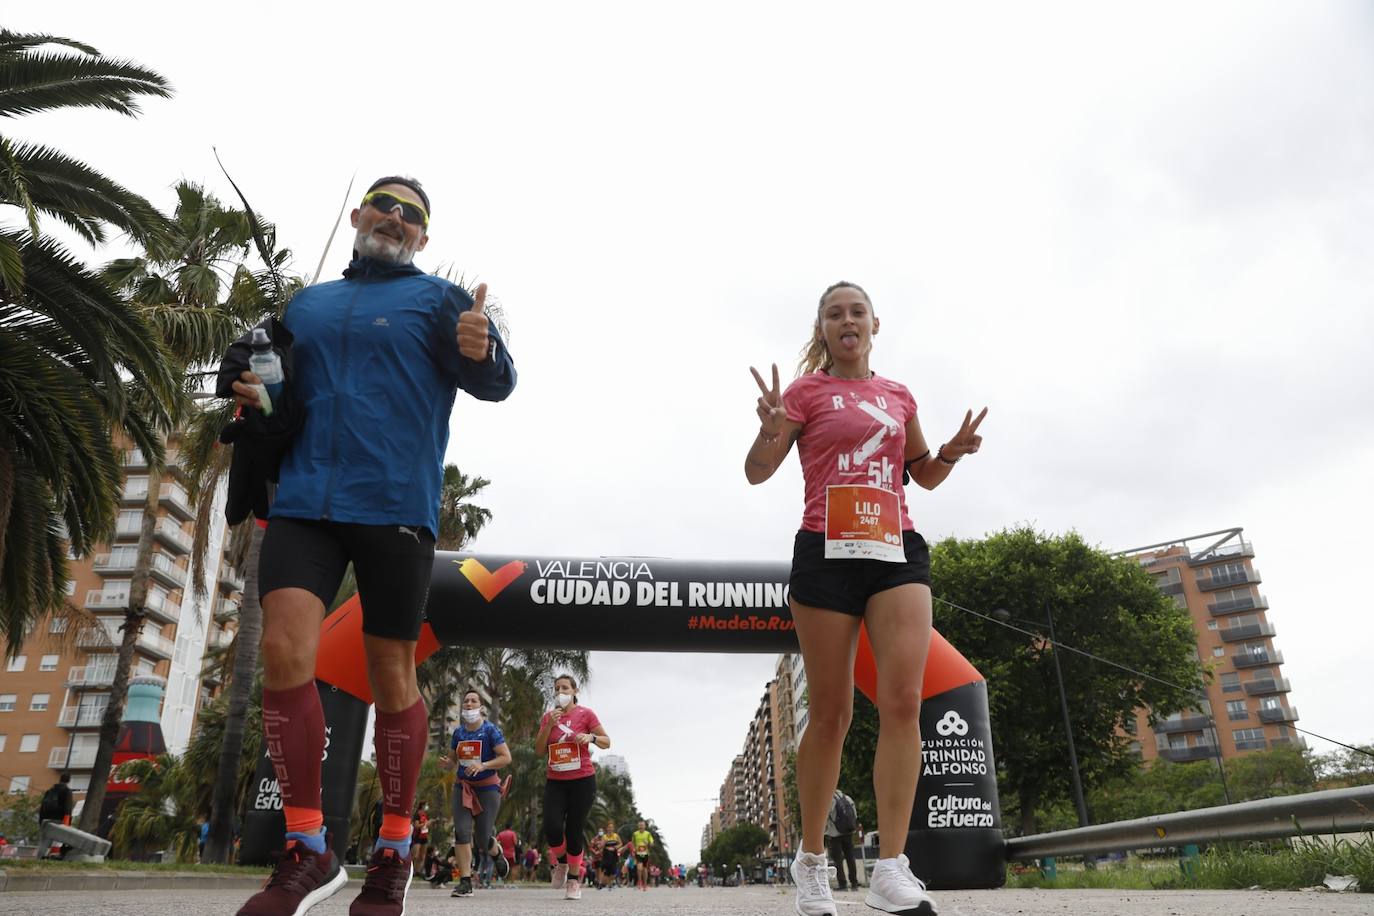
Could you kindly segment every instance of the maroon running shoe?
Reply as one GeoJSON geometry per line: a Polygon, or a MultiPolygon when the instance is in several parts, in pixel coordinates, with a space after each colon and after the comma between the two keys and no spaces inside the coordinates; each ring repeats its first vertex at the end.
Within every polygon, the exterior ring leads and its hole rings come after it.
{"type": "Polygon", "coordinates": [[[402,916],[405,912],[405,902],[413,871],[411,858],[398,856],[396,851],[387,847],[381,847],[373,855],[369,863],[363,888],[350,907],[350,916],[402,916]]]}
{"type": "Polygon", "coordinates": [[[248,900],[237,912],[236,916],[302,916],[314,906],[331,896],[347,883],[348,877],[330,848],[318,854],[298,841],[291,840],[281,855],[263,889],[248,900]]]}

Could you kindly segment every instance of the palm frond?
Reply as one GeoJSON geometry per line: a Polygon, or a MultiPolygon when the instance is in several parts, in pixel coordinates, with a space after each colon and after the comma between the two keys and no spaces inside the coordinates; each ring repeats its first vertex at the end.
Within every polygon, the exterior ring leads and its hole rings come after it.
{"type": "Polygon", "coordinates": [[[172,90],[167,80],[155,72],[132,62],[90,54],[80,56],[63,53],[40,52],[0,56],[0,118],[70,107],[94,107],[132,116],[139,113],[137,98],[143,96],[170,97],[172,90]]]}
{"type": "Polygon", "coordinates": [[[98,50],[87,44],[70,39],[43,33],[18,33],[0,29],[0,59],[11,57],[35,47],[50,45],[66,46],[90,55],[99,55],[98,50]]]}
{"type": "MultiPolygon", "coordinates": [[[[20,143],[13,148],[13,157],[22,179],[24,190],[35,209],[56,217],[82,234],[91,242],[104,237],[99,227],[106,222],[127,233],[139,243],[150,243],[168,231],[168,222],[148,200],[124,187],[85,163],[46,146],[20,143]]],[[[8,183],[0,183],[0,196],[8,196],[12,191],[8,183]]]]}

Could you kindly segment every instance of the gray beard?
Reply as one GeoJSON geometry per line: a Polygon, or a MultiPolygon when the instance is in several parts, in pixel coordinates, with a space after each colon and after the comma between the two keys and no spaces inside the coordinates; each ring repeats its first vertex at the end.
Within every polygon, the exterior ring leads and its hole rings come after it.
{"type": "Polygon", "coordinates": [[[354,249],[359,256],[368,257],[391,264],[403,265],[411,263],[415,249],[406,247],[404,243],[393,240],[385,236],[378,235],[375,230],[366,236],[360,229],[355,236],[354,249]]]}

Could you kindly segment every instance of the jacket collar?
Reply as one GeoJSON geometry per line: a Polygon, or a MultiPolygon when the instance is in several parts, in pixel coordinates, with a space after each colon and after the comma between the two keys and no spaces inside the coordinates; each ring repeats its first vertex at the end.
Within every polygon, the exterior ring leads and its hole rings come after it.
{"type": "Polygon", "coordinates": [[[390,279],[405,276],[420,275],[424,272],[412,263],[400,265],[369,257],[360,257],[356,255],[342,274],[346,279],[362,279],[375,280],[390,279]]]}

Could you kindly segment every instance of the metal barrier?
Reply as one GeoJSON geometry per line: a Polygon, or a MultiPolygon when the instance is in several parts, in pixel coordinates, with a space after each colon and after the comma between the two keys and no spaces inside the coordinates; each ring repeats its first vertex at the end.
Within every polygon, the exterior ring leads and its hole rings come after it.
{"type": "Polygon", "coordinates": [[[1278,797],[1008,839],[1005,852],[1009,861],[1044,857],[1097,854],[1161,846],[1179,847],[1191,844],[1279,838],[1310,834],[1352,833],[1374,831],[1374,785],[1278,797]]]}

